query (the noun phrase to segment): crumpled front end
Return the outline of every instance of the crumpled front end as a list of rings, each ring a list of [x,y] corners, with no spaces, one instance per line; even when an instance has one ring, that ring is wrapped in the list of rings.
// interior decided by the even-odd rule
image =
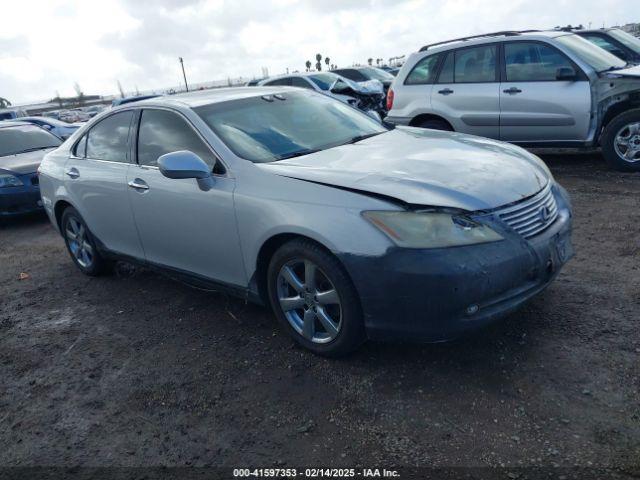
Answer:
[[[530,236],[519,233],[502,218],[499,211],[479,213],[473,217],[489,225],[504,237],[502,241],[462,247],[434,249],[413,249],[391,248],[382,256],[368,257],[345,254],[339,256],[350,274],[361,297],[367,333],[373,339],[437,342],[453,339],[468,331],[479,328],[505,316],[549,285],[572,255],[571,234],[572,215],[568,195],[559,185],[553,185],[552,192],[557,208],[553,222],[545,230]]]

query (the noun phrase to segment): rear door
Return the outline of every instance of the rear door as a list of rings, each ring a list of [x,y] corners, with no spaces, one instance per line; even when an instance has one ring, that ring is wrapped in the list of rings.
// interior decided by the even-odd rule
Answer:
[[[456,131],[492,138],[499,138],[499,89],[497,53],[498,49],[497,44],[485,44],[480,46],[468,47],[449,51],[442,64],[437,82],[433,87],[431,97],[431,107],[432,111],[448,120]]]
[[[147,108],[142,111],[137,137],[137,165],[133,165],[129,172],[129,196],[147,261],[153,264],[169,267],[180,272],[194,274],[228,284],[246,286],[248,282],[244,271],[233,201],[234,180],[224,169],[209,146],[185,117],[173,110]],[[213,168],[215,183],[209,191],[200,190],[195,179],[170,179],[162,175],[157,166],[157,160],[161,155],[185,149],[196,154]]]
[[[94,236],[108,249],[118,253],[142,259],[144,257],[136,229],[127,193],[127,173],[130,163],[131,131],[134,115],[134,110],[126,110],[109,115],[91,128],[75,145],[65,167],[65,186],[73,204],[78,210]]]
[[[512,142],[583,142],[587,139],[590,122],[591,102],[590,84],[585,74],[568,57],[551,45],[538,41],[512,41],[504,43],[504,68],[502,74],[503,80],[500,87],[500,139]],[[556,80],[559,68],[571,68],[576,72],[575,80]]]

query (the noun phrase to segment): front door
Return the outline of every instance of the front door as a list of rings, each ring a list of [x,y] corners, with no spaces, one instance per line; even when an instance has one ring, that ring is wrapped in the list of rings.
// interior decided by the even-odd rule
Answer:
[[[194,274],[227,284],[246,286],[248,282],[244,270],[234,210],[233,195],[235,181],[221,167],[211,149],[188,121],[177,112],[161,109],[144,109],[141,115],[137,139],[137,165],[133,165],[128,174],[129,196],[147,261],[153,264],[169,267],[181,272]],[[208,191],[201,190],[195,179],[170,179],[163,176],[157,166],[157,160],[163,154],[186,149],[196,154],[211,166],[216,173],[213,188]]]
[[[577,66],[561,52],[550,45],[540,42],[522,41],[504,43],[504,64],[503,81],[500,87],[500,139],[512,142],[584,142],[588,136],[591,115],[591,94],[589,81]],[[576,78],[572,80],[556,80],[559,68],[569,68],[575,70]]]
[[[448,53],[441,68],[437,81],[433,86],[431,93],[431,111],[447,119],[452,125],[455,131],[498,139],[499,135],[499,117],[500,113],[499,98],[499,87],[497,61],[497,47],[494,43],[475,47],[462,48]]]

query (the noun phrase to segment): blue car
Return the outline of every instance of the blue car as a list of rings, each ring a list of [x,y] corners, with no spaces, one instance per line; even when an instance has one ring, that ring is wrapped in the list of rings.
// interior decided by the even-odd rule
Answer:
[[[61,145],[62,141],[54,135],[43,129],[31,124],[23,122],[4,121],[0,123],[0,217],[4,217],[37,212],[43,209],[39,186],[39,180],[37,170],[45,154]]]
[[[38,126],[52,133],[63,140],[65,140],[73,134],[82,124],[70,124],[53,118],[41,117],[23,117],[16,120],[29,123],[30,123]]]

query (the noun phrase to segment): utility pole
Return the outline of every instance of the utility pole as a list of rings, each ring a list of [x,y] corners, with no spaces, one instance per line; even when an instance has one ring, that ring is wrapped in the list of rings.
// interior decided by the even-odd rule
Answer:
[[[179,57],[179,61],[181,65],[183,76],[184,77],[185,87],[187,92],[189,91],[187,81],[184,67],[183,58],[181,57]]]

